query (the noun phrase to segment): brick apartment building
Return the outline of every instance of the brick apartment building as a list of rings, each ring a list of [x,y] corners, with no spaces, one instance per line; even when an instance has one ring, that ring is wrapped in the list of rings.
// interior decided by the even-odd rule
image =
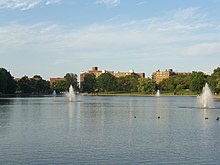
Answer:
[[[167,70],[163,71],[158,70],[152,73],[152,79],[157,83],[155,84],[159,84],[163,79],[166,79],[172,76],[179,75],[189,75],[192,73],[188,72],[174,72],[173,69],[165,69]]]
[[[58,81],[66,81],[66,78],[61,78],[57,77],[59,78],[50,78],[50,87],[53,88],[55,83]]]
[[[145,76],[145,73],[136,73],[132,70],[128,72],[116,72],[109,70],[98,70],[98,67],[92,67],[92,69],[90,70],[84,71],[80,73],[80,83],[84,81],[84,78],[86,74],[93,74],[97,77],[98,77],[103,73],[110,73],[116,77],[118,78],[120,77],[124,77],[132,74],[133,73],[137,74],[142,78],[146,77]]]
[[[152,79],[157,83],[155,84],[159,84],[162,80],[171,77],[169,76],[173,76],[177,74],[172,70],[174,69],[167,69],[164,71],[157,70],[157,71],[152,73]]]

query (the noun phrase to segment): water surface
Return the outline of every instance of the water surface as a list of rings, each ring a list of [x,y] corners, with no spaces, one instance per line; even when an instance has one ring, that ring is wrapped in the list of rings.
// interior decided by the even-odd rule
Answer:
[[[220,160],[220,122],[216,121],[216,117],[220,115],[220,104],[219,100],[215,100],[215,109],[207,109],[199,108],[196,104],[196,97],[138,97],[116,96],[107,97],[97,96],[77,96],[75,102],[68,102],[65,97],[8,98],[0,99],[0,164],[219,164]]]

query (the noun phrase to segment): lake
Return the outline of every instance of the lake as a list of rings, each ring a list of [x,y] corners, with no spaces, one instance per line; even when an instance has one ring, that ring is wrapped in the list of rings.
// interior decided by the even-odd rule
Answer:
[[[39,97],[17,98],[0,98],[0,164],[114,164],[185,164],[219,164],[220,160],[220,123],[216,119],[220,114],[220,100],[216,99],[214,102],[215,108],[211,109],[198,108],[196,97],[171,97],[166,96],[162,97],[102,96],[76,96],[75,102],[68,102],[65,97]]]

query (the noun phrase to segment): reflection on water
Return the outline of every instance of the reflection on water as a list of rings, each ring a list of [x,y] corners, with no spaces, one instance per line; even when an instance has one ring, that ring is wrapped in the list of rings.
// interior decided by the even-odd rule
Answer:
[[[196,97],[125,97],[121,96],[113,97],[89,96],[77,96],[76,102],[67,102],[65,97],[33,98],[20,98],[0,99],[0,164],[217,164],[220,160],[219,156],[220,150],[220,131],[219,122],[216,121],[216,117],[219,116],[220,109],[202,109],[196,107]],[[215,100],[215,107],[220,107],[220,100]],[[156,118],[160,115],[160,119]],[[206,121],[205,117],[209,118]]]
[[[10,112],[11,114],[10,108],[10,104],[13,104],[13,100],[9,99],[0,99],[0,134],[2,130],[8,126],[9,126],[10,122],[10,114],[11,116]]]

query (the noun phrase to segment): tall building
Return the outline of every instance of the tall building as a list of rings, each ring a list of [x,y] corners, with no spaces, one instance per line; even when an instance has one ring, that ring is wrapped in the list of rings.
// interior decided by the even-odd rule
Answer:
[[[90,70],[84,71],[80,73],[80,83],[84,81],[84,78],[86,74],[93,74],[97,77],[98,77],[103,73],[110,73],[116,77],[118,78],[120,77],[124,77],[132,74],[133,73],[137,74],[142,78],[146,77],[145,76],[145,73],[136,73],[132,70],[131,70],[128,72],[116,72],[109,70],[98,70],[98,67],[92,67],[92,69]]]
[[[158,71],[154,72],[153,71],[152,78],[156,83],[157,84],[159,84],[162,80],[171,77],[169,76],[173,76],[177,74],[172,70],[174,69],[167,69],[164,71],[156,70]]]

